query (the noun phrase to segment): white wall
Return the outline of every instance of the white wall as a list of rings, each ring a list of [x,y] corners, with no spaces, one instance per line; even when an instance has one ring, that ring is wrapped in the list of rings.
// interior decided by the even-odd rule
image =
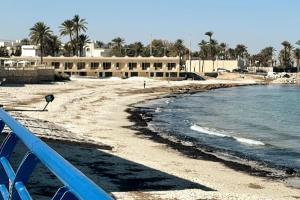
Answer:
[[[37,56],[37,53],[36,46],[32,45],[22,45],[21,49],[22,53],[21,56],[24,57],[33,57]]]
[[[84,56],[89,57],[104,57],[109,55],[110,51],[109,49],[96,48],[95,45],[95,43],[88,43],[84,48]]]
[[[191,72],[202,73],[208,72],[212,72],[217,70],[217,68],[223,68],[231,71],[234,69],[238,68],[238,61],[236,60],[215,60],[214,62],[211,60],[192,60],[190,63],[190,60],[187,60],[186,63],[186,67],[187,71]],[[191,67],[190,65],[191,63]]]

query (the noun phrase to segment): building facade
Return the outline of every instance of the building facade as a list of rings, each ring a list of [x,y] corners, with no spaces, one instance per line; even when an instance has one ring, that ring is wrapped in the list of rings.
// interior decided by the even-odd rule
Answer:
[[[86,76],[107,77],[132,77],[136,76],[147,77],[178,77],[180,71],[179,62],[179,58],[175,57],[133,57],[45,57],[44,60],[45,64],[49,66],[53,66],[58,73],[64,73],[70,75]]]
[[[241,65],[238,60],[214,60],[216,61],[208,60],[187,60],[186,63],[186,68],[188,72],[203,73],[212,72],[217,71],[218,68],[222,68],[231,71],[237,68]]]
[[[185,76],[180,72],[184,72],[179,63],[179,57],[62,57],[55,57],[47,56],[49,57],[44,57],[43,61],[46,66],[52,66],[58,74],[67,74],[70,76],[89,76],[102,78],[107,77],[125,77],[123,78],[139,76],[141,77],[170,78],[176,78]],[[27,61],[33,64],[39,64],[39,57],[15,57],[10,59],[21,61]]]
[[[111,56],[111,51],[110,49],[98,48],[97,48],[95,43],[94,42],[92,43],[87,43],[84,48],[84,52],[83,53],[85,57],[107,57]]]

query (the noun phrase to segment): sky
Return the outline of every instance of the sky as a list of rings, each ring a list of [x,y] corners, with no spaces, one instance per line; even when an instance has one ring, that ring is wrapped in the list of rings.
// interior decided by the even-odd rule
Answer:
[[[28,0],[24,1],[16,0],[1,0],[0,5],[1,9],[0,14],[1,23],[0,28],[0,40],[11,40],[20,39],[28,37],[29,30],[36,22],[41,21],[47,24],[52,29],[55,34],[59,34],[59,26],[64,20],[72,18],[76,13],[88,21],[88,29],[87,33],[91,40],[99,40],[107,43],[116,37],[124,38],[127,43],[138,41],[145,43],[149,43],[151,38],[164,39],[173,41],[179,38],[183,39],[188,47],[191,40],[193,51],[198,49],[197,44],[203,39],[207,39],[204,33],[208,31],[213,31],[215,39],[219,42],[226,42],[231,48],[240,43],[247,45],[249,53],[257,53],[263,48],[269,46],[274,46],[278,53],[281,48],[281,42],[287,40],[293,44],[300,39],[299,11],[300,5],[300,0],[50,0]]]

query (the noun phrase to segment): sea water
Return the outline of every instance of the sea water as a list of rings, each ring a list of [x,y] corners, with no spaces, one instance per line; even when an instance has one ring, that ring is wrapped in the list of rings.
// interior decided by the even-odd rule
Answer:
[[[217,152],[225,152],[232,155],[256,161],[284,169],[291,168],[299,172],[300,170],[300,87],[289,85],[269,85],[265,86],[251,86],[221,89],[214,90],[207,92],[202,92],[190,95],[179,95],[175,97],[158,99],[147,103],[145,106],[149,107],[153,110],[152,115],[152,120],[149,125],[153,129],[162,133],[166,133],[184,140],[192,141],[194,145],[209,147]]]

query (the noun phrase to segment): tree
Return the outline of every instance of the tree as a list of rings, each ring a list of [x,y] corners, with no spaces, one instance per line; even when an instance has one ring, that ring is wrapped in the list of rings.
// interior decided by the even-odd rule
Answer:
[[[244,58],[246,53],[247,53],[247,47],[245,45],[241,44],[237,44],[235,50],[234,48],[235,52],[236,58]]]
[[[0,49],[0,57],[9,57],[9,53],[6,47],[5,46],[1,46]]]
[[[57,56],[59,53],[61,45],[62,44],[59,38],[57,37],[59,36],[54,35],[50,35],[47,39],[45,43],[45,55]]]
[[[204,34],[209,37],[209,43],[208,41],[210,49],[209,54],[209,59],[213,60],[212,59],[212,43],[211,45],[213,33],[212,31],[209,31]]]
[[[60,25],[59,29],[61,37],[62,36],[69,36],[70,41],[69,46],[70,44],[73,51],[73,55],[75,55],[76,51],[76,47],[75,47],[73,39],[74,31],[74,22],[71,20],[66,20]]]
[[[297,66],[298,71],[297,69],[298,72],[299,70],[299,64],[300,60],[299,62],[300,58],[300,48],[296,48],[295,50],[294,48],[294,56],[296,60]]]
[[[37,22],[30,30],[30,34],[29,34],[31,41],[35,44],[40,46],[40,52],[41,64],[43,63],[43,59],[45,43],[47,39],[51,36],[52,31],[50,29],[45,23],[41,22]]]
[[[124,56],[123,51],[122,53],[123,47],[124,42],[125,44],[125,40],[123,38],[117,37],[118,38],[114,38],[112,41],[112,55],[120,57],[120,56]]]
[[[291,57],[291,51],[293,47],[292,46],[288,41],[284,41],[280,44],[282,44],[284,48],[280,53],[280,59],[282,64],[285,68],[291,66],[292,62]]]
[[[170,43],[167,48],[169,50],[168,52],[168,56],[174,57],[179,56],[180,52],[187,52],[188,50],[184,44],[184,41],[181,39],[177,39],[174,43]]]
[[[63,47],[64,50],[63,53],[64,56],[71,56],[71,53],[72,55],[74,45],[71,43],[71,41],[70,41],[66,43],[65,43]]]
[[[253,64],[258,67],[266,67],[273,66],[273,57],[275,49],[272,47],[267,47],[263,49],[259,52],[259,53],[250,57],[251,64],[253,65]]]
[[[134,56],[136,57],[139,56],[143,53],[144,47],[144,45],[140,42],[135,42],[131,44],[126,46],[127,52],[126,50],[126,55],[131,57],[135,57]]]
[[[79,46],[79,50],[80,54],[78,55],[83,56],[83,50],[85,45],[90,42],[90,41],[87,35],[83,34],[82,34],[80,35],[79,36],[78,44]]]
[[[235,49],[231,48],[228,48],[227,52],[229,57],[229,59],[233,60],[237,59],[236,53]]]
[[[204,70],[204,62],[206,58],[207,60],[209,53],[209,46],[207,44],[209,43],[204,40],[203,40],[198,44],[200,49],[199,54],[199,56],[202,60],[202,73]]]
[[[76,43],[75,41],[76,47],[76,55],[78,56],[80,50],[80,46],[79,46],[80,44],[79,35],[81,31],[84,32],[86,32],[87,28],[87,26],[86,28],[87,23],[85,19],[81,19],[79,15],[75,15],[72,20],[73,22],[73,29],[75,33],[76,39]]]
[[[152,49],[152,55],[155,57],[161,57],[165,55],[166,50],[166,46],[165,43],[167,42],[160,39],[154,39],[154,41],[153,39],[151,43]]]
[[[106,46],[106,44],[104,42],[100,41],[96,41],[96,46],[99,48],[105,48]]]
[[[223,60],[227,59],[227,49],[228,45],[225,43],[220,43],[219,47],[220,46],[219,58],[221,58]]]
[[[20,45],[30,45],[30,40],[27,38],[23,38],[25,39],[22,39],[20,43],[22,44]]]
[[[219,53],[220,52],[220,48],[217,41],[213,39],[211,39],[210,42],[210,57],[213,62],[213,71],[215,71],[214,63],[216,59],[216,57]]]

